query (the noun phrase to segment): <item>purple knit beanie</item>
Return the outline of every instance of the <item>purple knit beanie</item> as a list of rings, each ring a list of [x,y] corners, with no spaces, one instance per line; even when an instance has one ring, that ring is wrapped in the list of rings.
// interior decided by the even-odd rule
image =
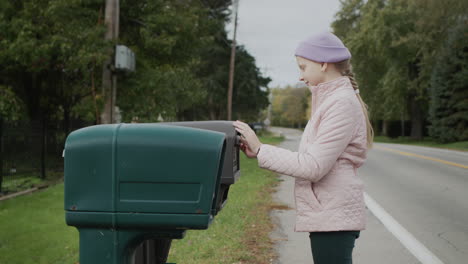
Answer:
[[[317,62],[327,62],[331,63],[343,61],[351,58],[351,54],[339,38],[335,35],[329,32],[322,32],[314,35],[301,42],[296,49],[295,55]]]

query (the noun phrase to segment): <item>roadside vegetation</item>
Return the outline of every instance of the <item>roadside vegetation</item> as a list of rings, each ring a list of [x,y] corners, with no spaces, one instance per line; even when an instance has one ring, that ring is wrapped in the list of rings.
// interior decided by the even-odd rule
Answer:
[[[440,148],[455,150],[464,151],[468,151],[468,141],[464,141],[448,143],[438,143],[437,141],[430,138],[425,138],[421,140],[416,140],[409,137],[405,137],[391,138],[382,136],[378,136],[374,138],[374,142],[385,143],[407,144],[410,145],[422,146]]]
[[[353,71],[359,87],[361,97],[368,106],[371,121],[376,135],[394,138],[403,137],[392,141],[396,143],[414,144],[461,149],[465,148],[468,137],[468,15],[468,1],[456,0],[439,1],[435,0],[341,0],[341,5],[331,25],[334,33],[341,38],[352,54]],[[279,87],[271,90],[272,98],[271,117],[272,125],[300,128],[305,126],[310,117],[311,95],[308,88],[295,86]],[[383,137],[375,140],[382,141]]]

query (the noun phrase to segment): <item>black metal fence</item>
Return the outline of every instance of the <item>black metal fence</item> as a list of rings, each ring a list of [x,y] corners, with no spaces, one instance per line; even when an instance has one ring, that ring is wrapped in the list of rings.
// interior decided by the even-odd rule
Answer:
[[[63,177],[63,163],[62,154],[66,137],[68,133],[58,124],[48,124],[38,121],[25,121],[7,122],[3,121],[0,125],[0,183],[2,187],[0,192],[6,193],[14,191],[5,187],[8,181],[29,177],[44,179]],[[80,121],[70,130],[72,130],[91,125],[84,122]]]

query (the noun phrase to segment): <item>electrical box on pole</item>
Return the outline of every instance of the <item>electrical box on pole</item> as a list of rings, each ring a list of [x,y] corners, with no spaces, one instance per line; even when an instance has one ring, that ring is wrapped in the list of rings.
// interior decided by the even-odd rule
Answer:
[[[115,70],[118,71],[134,72],[135,70],[135,55],[133,51],[127,47],[123,45],[116,45],[115,50]]]

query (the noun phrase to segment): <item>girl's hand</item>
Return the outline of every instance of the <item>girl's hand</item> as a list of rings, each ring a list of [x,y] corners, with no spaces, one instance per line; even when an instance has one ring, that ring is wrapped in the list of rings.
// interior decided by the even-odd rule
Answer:
[[[249,125],[243,122],[237,120],[237,121],[233,122],[233,125],[237,131],[241,134],[240,138],[241,142],[240,146],[242,151],[250,158],[255,158],[262,143],[261,143],[253,130],[251,129]]]
[[[240,148],[245,154],[248,158],[255,158],[257,156],[256,152],[252,151],[248,146],[247,148],[247,145],[241,142],[240,144]]]

